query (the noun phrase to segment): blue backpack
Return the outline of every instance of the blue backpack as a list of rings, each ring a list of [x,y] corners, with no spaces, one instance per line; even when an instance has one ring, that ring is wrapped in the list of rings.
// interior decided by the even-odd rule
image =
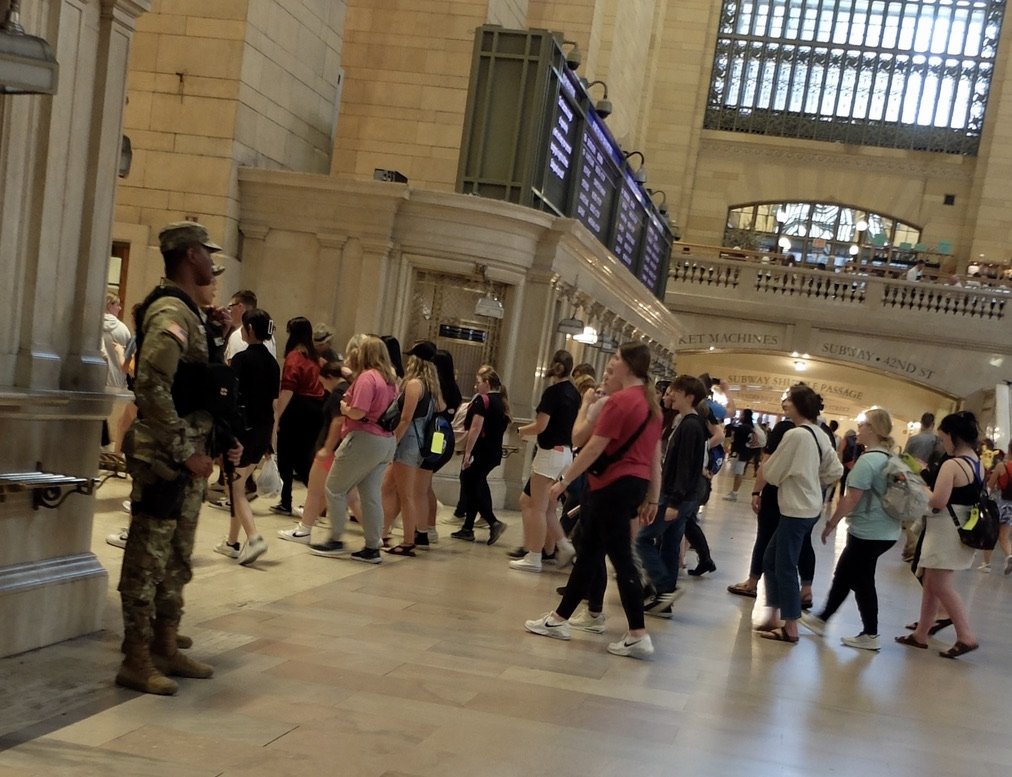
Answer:
[[[432,465],[439,463],[454,439],[452,426],[449,420],[443,415],[435,412],[435,399],[430,397],[430,408],[421,437],[421,451],[423,464]]]

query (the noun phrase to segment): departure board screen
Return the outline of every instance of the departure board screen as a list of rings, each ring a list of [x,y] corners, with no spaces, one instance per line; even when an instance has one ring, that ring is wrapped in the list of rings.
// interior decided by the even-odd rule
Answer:
[[[623,265],[634,271],[639,256],[640,242],[643,232],[644,223],[647,217],[647,207],[642,189],[629,172],[623,176],[614,221],[614,228],[610,248]]]
[[[655,214],[648,214],[643,234],[643,242],[639,265],[636,274],[640,281],[654,292],[657,296],[663,296],[665,283],[670,260],[671,244],[670,232]]]
[[[576,88],[570,77],[555,78],[558,83],[558,90],[551,123],[546,169],[541,193],[542,200],[560,215],[569,215],[568,208],[570,189],[575,173],[576,160],[581,140],[583,119],[576,92]]]
[[[613,212],[617,189],[622,173],[613,143],[604,128],[603,122],[592,112],[586,119],[583,134],[580,159],[576,179],[577,186],[574,203],[574,216],[586,226],[602,244],[608,246],[612,227]]]

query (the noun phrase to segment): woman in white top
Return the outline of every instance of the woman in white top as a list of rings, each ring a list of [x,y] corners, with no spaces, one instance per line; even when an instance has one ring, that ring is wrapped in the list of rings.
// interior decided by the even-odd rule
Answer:
[[[817,423],[822,401],[810,387],[799,384],[790,388],[782,400],[782,407],[786,416],[795,423],[795,428],[786,432],[777,450],[761,465],[753,496],[753,510],[758,512],[761,488],[767,482],[777,486],[781,518],[764,555],[763,566],[767,603],[772,609],[769,627],[759,632],[763,638],[789,643],[798,643],[798,620],[801,614],[800,589],[797,566],[803,540],[810,533],[821,516],[823,504],[822,487],[838,480],[844,471],[831,440]],[[781,612],[785,622],[782,627],[777,625]]]

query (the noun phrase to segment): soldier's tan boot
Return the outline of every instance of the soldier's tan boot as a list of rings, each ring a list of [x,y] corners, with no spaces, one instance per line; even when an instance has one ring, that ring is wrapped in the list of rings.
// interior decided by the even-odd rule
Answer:
[[[162,672],[167,675],[197,679],[206,679],[212,676],[214,670],[212,666],[191,658],[182,653],[178,649],[176,630],[179,622],[156,619],[154,623],[154,637],[151,650],[152,658],[155,666]]]
[[[177,648],[182,649],[188,649],[192,647],[193,641],[191,637],[177,634],[176,641]],[[121,646],[121,652],[126,654],[127,646],[127,640],[125,636]]]
[[[153,665],[147,643],[124,640],[124,647],[125,656],[115,680],[118,685],[142,692],[160,695],[174,695],[178,690],[177,683],[164,675]]]

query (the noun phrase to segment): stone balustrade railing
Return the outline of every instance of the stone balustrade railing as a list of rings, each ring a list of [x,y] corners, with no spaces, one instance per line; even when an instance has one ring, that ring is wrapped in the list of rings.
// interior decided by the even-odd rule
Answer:
[[[683,250],[689,247],[676,245],[669,272],[668,291],[673,293],[725,289],[737,296],[747,293],[750,298],[782,302],[789,299],[844,304],[879,311],[892,309],[927,314],[989,320],[1003,320],[1011,290],[1000,287],[951,286],[927,282],[917,282],[858,274],[838,273],[818,269],[757,263],[716,256],[707,256]]]

